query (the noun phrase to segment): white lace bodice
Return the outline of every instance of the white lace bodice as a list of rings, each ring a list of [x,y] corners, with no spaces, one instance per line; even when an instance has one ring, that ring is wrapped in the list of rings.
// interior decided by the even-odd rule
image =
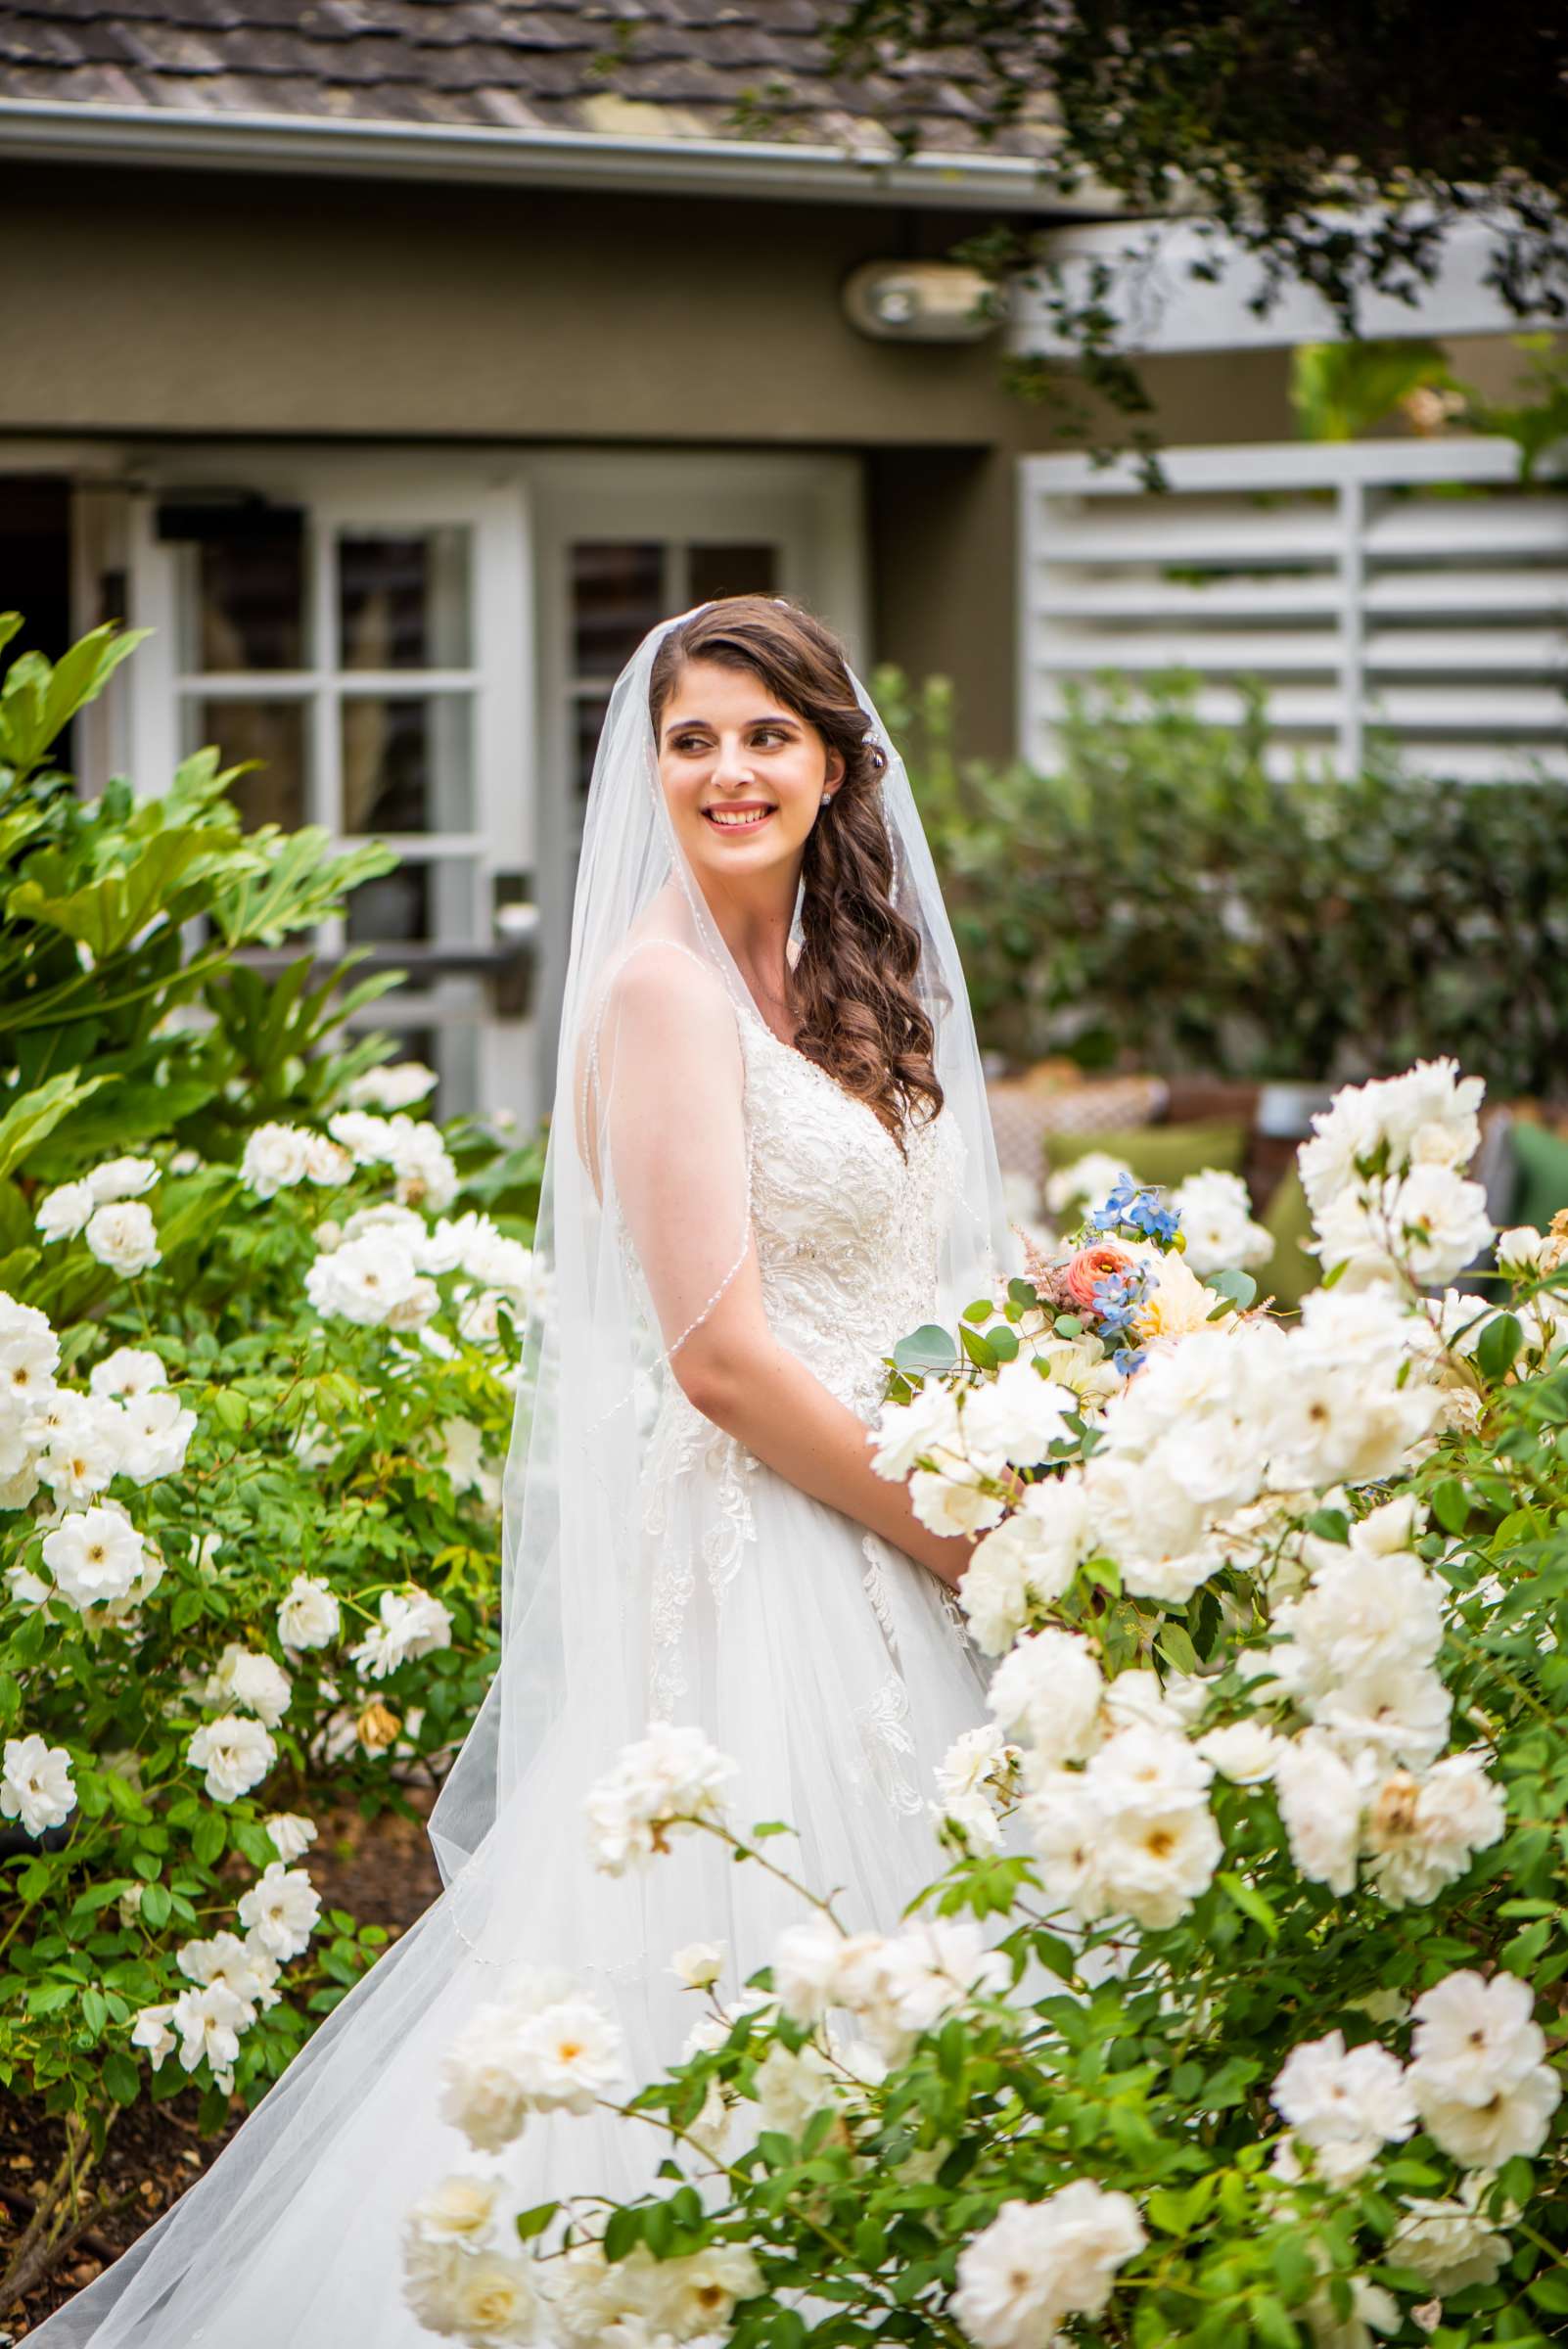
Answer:
[[[882,1359],[898,1338],[936,1314],[939,1249],[954,1191],[962,1176],[962,1145],[953,1119],[944,1114],[906,1128],[906,1156],[867,1104],[849,1094],[829,1074],[779,1038],[761,1017],[742,1013],[739,1022],[746,1067],[745,1104],[753,1144],[752,1223],[770,1326],[780,1343],[801,1356],[828,1388],[862,1417],[874,1416],[884,1382]]]

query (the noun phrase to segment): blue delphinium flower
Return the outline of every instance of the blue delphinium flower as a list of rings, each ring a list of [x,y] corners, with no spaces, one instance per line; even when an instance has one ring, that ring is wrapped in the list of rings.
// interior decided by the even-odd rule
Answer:
[[[1157,1189],[1137,1185],[1130,1175],[1123,1175],[1103,1205],[1086,1218],[1086,1228],[1102,1234],[1126,1229],[1167,1248],[1173,1245],[1181,1225],[1178,1212],[1159,1206]]]

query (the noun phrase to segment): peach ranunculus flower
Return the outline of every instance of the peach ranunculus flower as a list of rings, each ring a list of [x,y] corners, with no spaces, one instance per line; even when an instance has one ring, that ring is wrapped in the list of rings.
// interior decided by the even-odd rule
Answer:
[[[1078,1251],[1058,1273],[1058,1283],[1063,1299],[1083,1312],[1096,1312],[1095,1290],[1100,1283],[1132,1272],[1136,1261],[1125,1250],[1109,1242],[1099,1242]]]

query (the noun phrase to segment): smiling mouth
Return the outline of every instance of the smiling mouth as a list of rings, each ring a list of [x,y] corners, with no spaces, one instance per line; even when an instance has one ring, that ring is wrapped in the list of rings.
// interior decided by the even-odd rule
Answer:
[[[765,822],[774,810],[770,804],[743,807],[707,806],[701,812],[714,828],[725,831],[735,831],[759,828],[761,823]]]

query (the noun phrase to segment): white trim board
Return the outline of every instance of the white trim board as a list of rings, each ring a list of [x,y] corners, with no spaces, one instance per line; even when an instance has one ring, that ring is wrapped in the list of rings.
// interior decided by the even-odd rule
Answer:
[[[1248,307],[1265,285],[1263,266],[1233,241],[1189,219],[1084,222],[1043,233],[1039,250],[1062,269],[1068,299],[1085,301],[1094,264],[1111,263],[1116,274],[1103,301],[1116,324],[1113,348],[1130,355],[1275,347],[1310,342],[1339,343],[1348,340],[1336,317],[1315,288],[1297,280],[1282,287],[1266,317]],[[1416,287],[1413,304],[1384,293],[1362,292],[1357,306],[1361,339],[1446,337],[1519,332],[1533,325],[1563,328],[1563,319],[1517,317],[1484,279],[1498,241],[1491,224],[1466,218],[1448,230],[1434,284]],[[1055,327],[1044,292],[1020,280],[1013,290],[1006,340],[1015,355],[1070,359],[1076,348]],[[1222,266],[1218,283],[1192,277],[1189,265],[1199,259]]]

